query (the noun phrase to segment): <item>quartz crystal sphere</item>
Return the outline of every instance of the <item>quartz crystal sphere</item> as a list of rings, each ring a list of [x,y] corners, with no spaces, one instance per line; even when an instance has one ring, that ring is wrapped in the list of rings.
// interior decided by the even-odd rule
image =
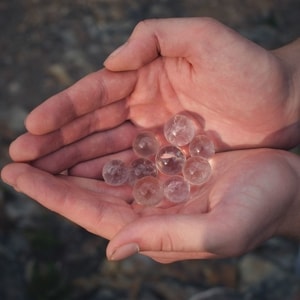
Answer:
[[[164,195],[162,186],[160,182],[157,178],[150,176],[146,176],[136,181],[136,182],[133,188],[133,197],[138,204],[148,206],[153,206],[157,204],[162,200]]]
[[[164,135],[167,141],[172,144],[176,146],[184,146],[191,142],[191,141],[195,135],[195,128],[193,120],[184,115],[178,114],[176,115],[175,115],[165,123],[164,128]]]
[[[215,153],[214,143],[204,134],[195,135],[198,127],[194,119],[182,114],[176,114],[166,122],[163,128],[163,132],[165,139],[162,146],[154,132],[150,131],[142,131],[137,134],[132,144],[133,151],[136,155],[135,159],[129,164],[117,159],[108,161],[103,167],[102,172],[102,177],[107,184],[114,186],[118,186],[128,184],[132,186],[132,195],[136,203],[145,206],[154,206],[164,199],[174,203],[182,203],[191,199],[197,195],[203,184],[207,182],[211,176],[212,170],[209,160]]]
[[[179,203],[184,202],[188,200],[190,196],[190,185],[182,176],[176,175],[177,176],[172,176],[165,181],[163,185],[164,193],[165,197],[170,201],[174,203]]]
[[[174,175],[180,173],[185,162],[186,158],[183,152],[177,147],[170,145],[161,148],[156,155],[156,165],[159,171],[163,173],[164,174],[170,175]]]
[[[183,175],[185,179],[186,180],[191,184],[196,185],[200,185],[208,181],[212,172],[212,171],[211,167],[209,163],[206,159],[199,156],[194,156],[196,157],[191,157],[187,159],[183,167]]]
[[[139,156],[144,157],[148,157],[154,155],[158,151],[159,145],[159,144],[155,136],[152,132],[140,132],[136,137],[133,143],[133,149],[135,153]]]
[[[102,175],[104,180],[107,184],[117,186],[125,184],[127,182],[129,174],[129,171],[125,164],[125,163],[120,160],[111,160],[104,164],[102,171]]]
[[[195,136],[189,145],[189,152],[191,156],[200,156],[206,158],[211,158],[215,153],[215,148],[213,142],[205,135],[199,135]]]
[[[133,184],[139,179],[146,176],[151,176],[156,177],[157,175],[157,169],[155,163],[148,159],[142,158],[138,158],[134,160],[131,163],[129,170],[129,174],[128,183]]]

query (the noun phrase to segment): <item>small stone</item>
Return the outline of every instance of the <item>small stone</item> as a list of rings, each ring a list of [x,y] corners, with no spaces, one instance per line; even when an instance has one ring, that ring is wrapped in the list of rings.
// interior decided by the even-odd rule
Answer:
[[[109,161],[103,166],[102,175],[105,182],[110,185],[119,186],[124,184],[127,182],[129,174],[129,170],[128,169],[125,165],[125,163],[120,160],[112,160],[110,161]]]
[[[129,176],[128,181],[130,184],[134,184],[137,180],[146,176],[151,176],[156,177],[157,175],[157,170],[155,164],[155,163],[150,160],[143,158],[140,158],[133,160],[130,166],[129,171]]]
[[[185,179],[181,176],[176,175],[178,176],[173,176],[169,178],[165,181],[163,186],[164,188],[164,194],[166,198],[170,201],[174,203],[179,203],[184,202],[188,200],[190,195],[190,186],[188,182],[184,180]]]
[[[164,147],[160,149],[156,156],[156,165],[160,172],[161,172],[168,175],[174,175],[180,173],[185,162],[186,158],[183,152],[177,147],[170,145]]]
[[[205,135],[196,135],[189,145],[189,152],[191,156],[199,156],[209,159],[207,158],[211,158],[215,153],[215,148],[213,142]]]
[[[242,258],[239,264],[239,268],[240,278],[241,282],[240,283],[242,289],[250,286],[254,286],[265,280],[269,278],[275,279],[284,278],[285,274],[279,267],[271,262],[253,254],[248,254]]]
[[[133,196],[136,202],[141,205],[149,206],[153,206],[159,203],[163,198],[163,190],[162,186],[160,182],[157,178],[151,176],[147,176],[140,179],[136,182],[133,188]]]
[[[155,155],[159,148],[159,144],[155,136],[152,132],[140,132],[136,137],[133,143],[133,149],[135,153],[139,156],[144,157],[148,157],[154,155]]]
[[[197,157],[190,157],[185,163],[183,167],[183,175],[186,180],[191,184],[195,185],[199,185],[203,184],[208,181],[211,175],[212,171],[211,167],[208,161],[200,156],[195,156]]]
[[[182,146],[186,145],[191,142],[195,134],[195,128],[194,123],[191,119],[184,115],[178,114],[176,115],[175,115],[169,120],[165,123],[164,128],[164,135],[167,140],[167,141],[176,146]]]

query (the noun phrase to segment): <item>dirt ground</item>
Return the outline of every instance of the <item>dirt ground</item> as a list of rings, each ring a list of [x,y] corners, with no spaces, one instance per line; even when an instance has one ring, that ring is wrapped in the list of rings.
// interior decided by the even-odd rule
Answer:
[[[144,300],[167,299],[174,300],[245,299],[300,300],[298,243],[281,239],[273,239],[247,255],[234,259],[214,261],[181,262],[168,265],[161,265],[143,257],[137,256],[119,263],[108,262],[105,257],[106,241],[89,233],[64,219],[44,209],[23,195],[18,194],[0,181],[0,299],[45,300],[49,299],[80,300],[133,299]],[[0,50],[0,167],[9,161],[8,146],[11,141],[24,131],[23,120],[31,109],[55,93],[69,86],[85,75],[102,67],[102,63],[110,52],[125,41],[139,20],[150,18],[210,16],[233,28],[248,38],[268,49],[280,47],[300,36],[300,0],[188,0],[184,1],[170,0],[155,1],[139,0],[62,0],[58,1],[38,0],[0,0]]]

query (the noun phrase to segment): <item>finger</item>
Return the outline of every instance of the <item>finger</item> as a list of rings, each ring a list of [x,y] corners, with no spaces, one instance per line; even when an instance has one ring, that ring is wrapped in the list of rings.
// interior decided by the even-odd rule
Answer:
[[[195,258],[200,258],[207,257],[211,251],[211,232],[208,220],[208,214],[201,215],[172,215],[150,216],[135,221],[123,228],[110,242],[107,248],[107,256],[109,259],[116,260],[124,258],[122,255],[122,248],[129,244],[137,244],[140,252],[151,255],[154,253],[157,258],[166,259],[171,256],[170,260],[174,260],[177,253],[182,258],[191,255]]]
[[[119,101],[78,118],[65,125],[57,130],[44,135],[34,135],[30,133],[26,133],[17,138],[10,146],[9,151],[11,157],[14,161],[21,162],[33,160],[52,152],[66,145],[70,144],[87,136],[97,131],[101,131],[116,127],[127,119],[128,115],[127,109],[125,101]]]
[[[83,189],[94,192],[100,194],[106,193],[104,194],[108,196],[113,196],[113,199],[116,198],[122,199],[128,203],[132,203],[132,189],[129,185],[119,186],[111,186],[100,180],[92,179],[83,177],[71,176],[63,176],[62,174],[61,178],[67,182],[68,182],[73,185],[75,185]]]
[[[77,119],[72,122],[53,132],[43,135],[34,135],[30,133],[26,133],[17,138],[14,142],[12,142],[9,149],[9,153],[12,159],[17,162],[31,161],[36,159],[49,153],[51,153],[63,147],[92,134],[94,132],[106,130],[117,126],[127,118],[126,112],[123,108],[126,102],[118,102],[100,110],[99,112],[95,112],[92,116],[89,114]],[[131,131],[130,128],[128,134],[130,135]]]
[[[199,47],[204,48],[208,46],[207,40],[214,34],[219,33],[220,29],[225,27],[216,21],[208,18],[175,18],[173,19],[160,19],[146,20],[139,23],[135,28],[128,41],[109,56],[104,63],[105,67],[112,71],[131,70],[135,70],[152,61],[159,56],[166,57],[183,57],[193,63],[193,59],[199,56]],[[196,36],[199,39],[195,40]]]
[[[116,234],[118,230],[135,217],[130,207],[126,202],[119,198],[114,197],[110,195],[96,193],[92,191],[83,190],[79,187],[67,181],[32,167],[26,164],[15,163],[6,166],[2,171],[1,176],[5,182],[13,186],[19,191],[24,193],[34,199],[47,208],[67,218],[93,233],[109,239]]]
[[[102,175],[101,172],[105,163],[109,160],[111,160],[116,159],[124,161],[127,165],[131,161],[136,157],[132,150],[130,149],[110,155],[93,159],[76,164],[74,167],[68,169],[68,174],[72,176],[77,176],[81,177],[98,179],[102,179]]]
[[[110,154],[120,152],[126,149],[131,148],[133,139],[136,133],[135,127],[130,123],[126,123],[111,130],[93,134],[75,143],[68,145],[33,162],[32,164],[36,167],[55,174],[59,173],[76,165],[79,163]],[[97,172],[101,172],[100,168]]]
[[[32,111],[28,116],[26,120],[26,128],[30,133],[39,135],[51,132],[61,127],[78,117],[86,114],[106,105],[124,98],[130,94],[134,87],[136,79],[136,74],[131,72],[114,73],[104,69],[86,76],[69,88],[53,96]]]
[[[214,259],[221,258],[221,256],[212,253],[206,252],[165,252],[143,251],[139,251],[139,253],[148,257],[160,263],[166,264],[171,263],[178,261],[200,259]]]

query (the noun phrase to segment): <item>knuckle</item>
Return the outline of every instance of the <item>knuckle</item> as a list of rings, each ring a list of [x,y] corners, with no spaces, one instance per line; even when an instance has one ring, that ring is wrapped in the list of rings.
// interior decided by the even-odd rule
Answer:
[[[152,26],[154,21],[156,20],[154,19],[146,19],[139,21],[135,27],[134,31],[141,31],[148,30]]]

